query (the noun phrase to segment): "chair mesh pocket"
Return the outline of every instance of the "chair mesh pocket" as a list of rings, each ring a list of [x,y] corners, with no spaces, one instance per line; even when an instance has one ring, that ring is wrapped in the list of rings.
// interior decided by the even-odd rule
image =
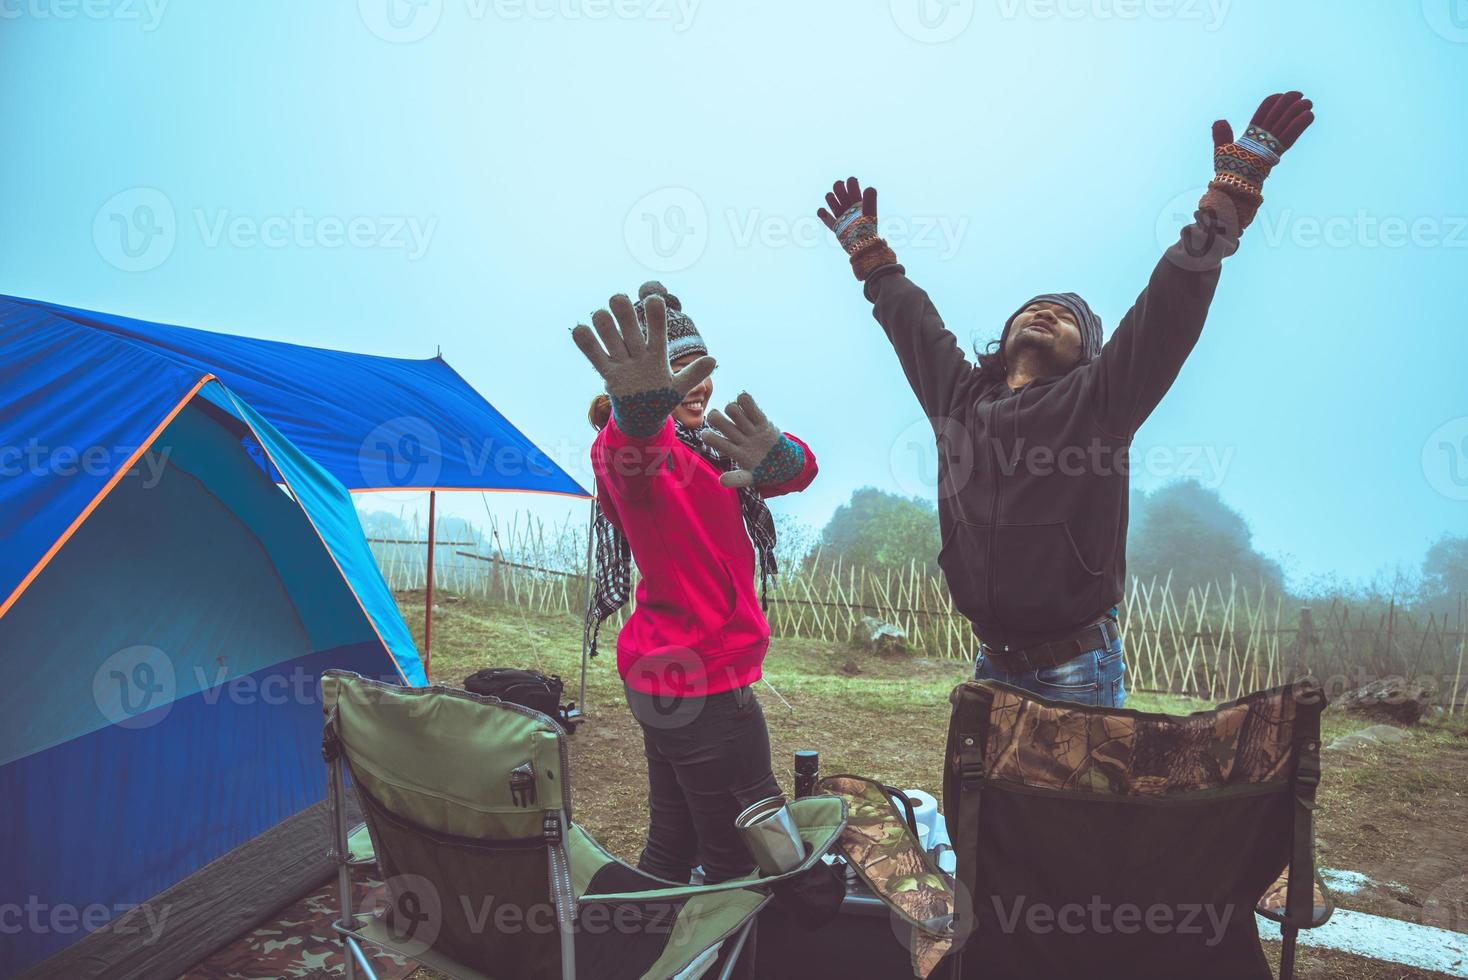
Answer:
[[[394,938],[407,945],[433,949],[492,977],[555,978],[561,977],[559,936],[554,904],[550,893],[547,845],[542,838],[482,841],[442,834],[416,824],[387,810],[359,785],[355,788],[363,805],[389,896],[381,913]]]

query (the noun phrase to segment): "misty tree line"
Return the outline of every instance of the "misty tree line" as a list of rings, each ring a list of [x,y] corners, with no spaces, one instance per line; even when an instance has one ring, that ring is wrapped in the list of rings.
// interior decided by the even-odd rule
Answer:
[[[1400,608],[1455,617],[1459,594],[1468,594],[1468,536],[1445,535],[1429,548],[1418,569],[1383,572],[1370,581],[1351,583],[1333,579],[1319,580],[1291,590],[1279,562],[1256,549],[1248,522],[1213,490],[1193,481],[1178,481],[1151,492],[1131,491],[1127,573],[1144,581],[1170,579],[1179,594],[1232,580],[1257,594],[1258,590],[1304,605],[1343,600],[1360,609],[1394,602]],[[936,576],[940,536],[936,507],[930,501],[866,487],[856,491],[819,532],[782,516],[778,521],[784,562],[841,561],[861,568],[906,570],[912,563]]]
[[[1291,588],[1279,562],[1256,549],[1248,522],[1213,490],[1192,481],[1178,481],[1151,492],[1131,491],[1127,572],[1144,583],[1170,577],[1173,590],[1181,596],[1212,583],[1215,589],[1233,582],[1255,595],[1283,596],[1287,606],[1325,605],[1341,600],[1360,614],[1394,604],[1399,609],[1456,620],[1458,595],[1468,595],[1468,535],[1445,535],[1432,545],[1417,568],[1385,571],[1366,583],[1324,578]],[[941,534],[933,502],[867,487],[856,490],[819,531],[787,514],[776,514],[779,564],[785,570],[840,564],[877,573],[905,573],[912,567],[936,577]],[[565,526],[505,527],[513,542],[502,540],[493,518],[486,525],[447,515],[439,519],[437,537],[447,548],[437,564],[453,553],[453,544],[474,542],[470,550],[578,574],[585,560],[584,522],[578,517]],[[366,535],[377,540],[421,541],[427,535],[418,513],[359,512]]]

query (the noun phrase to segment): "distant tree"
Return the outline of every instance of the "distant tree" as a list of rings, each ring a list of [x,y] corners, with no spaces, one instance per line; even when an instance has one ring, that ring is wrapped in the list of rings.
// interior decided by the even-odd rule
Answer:
[[[844,563],[865,566],[873,570],[904,569],[914,560],[920,568],[936,574],[940,537],[936,506],[922,498],[901,496],[870,487],[855,490],[850,501],[838,507],[820,535],[819,542],[822,563],[840,558]]]
[[[1173,587],[1181,592],[1216,581],[1226,590],[1231,576],[1256,595],[1261,585],[1276,596],[1284,589],[1284,575],[1278,563],[1259,553],[1253,546],[1251,530],[1243,517],[1222,501],[1217,492],[1194,481],[1177,481],[1142,497],[1133,494],[1128,550],[1128,574],[1147,580],[1165,580],[1171,571]]]
[[[1419,602],[1429,611],[1456,616],[1459,595],[1468,595],[1468,536],[1453,536],[1445,535],[1429,548],[1422,562]]]
[[[406,539],[412,536],[408,523],[399,515],[384,511],[364,511],[359,509],[357,513],[365,535],[369,537],[392,539]]]
[[[777,537],[775,555],[782,572],[794,570],[802,565],[815,546],[817,536],[813,527],[788,513],[779,512],[774,514]]]

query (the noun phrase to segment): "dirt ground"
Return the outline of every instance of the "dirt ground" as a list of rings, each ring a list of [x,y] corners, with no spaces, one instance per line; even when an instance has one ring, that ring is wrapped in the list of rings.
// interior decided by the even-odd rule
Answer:
[[[1468,932],[1468,740],[1461,715],[1456,723],[1418,727],[1409,741],[1352,752],[1326,751],[1317,827],[1321,865],[1363,874],[1358,891],[1337,896],[1341,907]],[[765,664],[766,683],[757,688],[770,730],[777,777],[788,787],[794,750],[819,749],[823,773],[853,772],[876,777],[890,784],[925,789],[941,799],[941,761],[948,714],[947,693],[967,672],[959,662],[905,657],[885,658],[812,641],[775,640]],[[646,787],[640,730],[626,708],[611,649],[590,665],[586,703],[588,720],[571,740],[574,817],[617,856],[635,862],[647,828]],[[457,685],[471,671],[488,666],[532,667],[566,678],[568,697],[575,698],[580,664],[579,624],[574,619],[446,602],[435,613],[432,680]],[[1303,978],[1397,978],[1441,976],[1344,954],[1301,949],[1296,975]],[[1141,693],[1132,695],[1128,706],[1183,714],[1209,705],[1173,696]],[[1331,708],[1325,716],[1325,743],[1370,724]],[[422,624],[421,596],[400,596],[408,622]],[[1279,944],[1265,943],[1273,959]]]

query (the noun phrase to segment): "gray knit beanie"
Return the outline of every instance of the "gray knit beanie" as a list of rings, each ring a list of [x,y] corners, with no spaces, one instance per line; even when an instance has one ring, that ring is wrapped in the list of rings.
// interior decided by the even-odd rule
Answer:
[[[691,354],[708,355],[708,349],[692,320],[682,310],[680,300],[657,281],[648,281],[639,288],[638,299],[633,305],[639,323],[646,334],[645,304],[648,298],[655,295],[663,299],[667,310],[666,321],[667,326],[668,354],[670,363]]]
[[[1075,293],[1041,294],[1033,297],[1021,305],[1006,321],[999,341],[1002,352],[1011,325],[1020,312],[1033,303],[1048,302],[1063,306],[1071,312],[1075,319],[1080,332],[1082,345],[1081,362],[1085,363],[1093,359],[1100,353],[1102,345],[1102,327],[1100,319],[1081,296]]]

